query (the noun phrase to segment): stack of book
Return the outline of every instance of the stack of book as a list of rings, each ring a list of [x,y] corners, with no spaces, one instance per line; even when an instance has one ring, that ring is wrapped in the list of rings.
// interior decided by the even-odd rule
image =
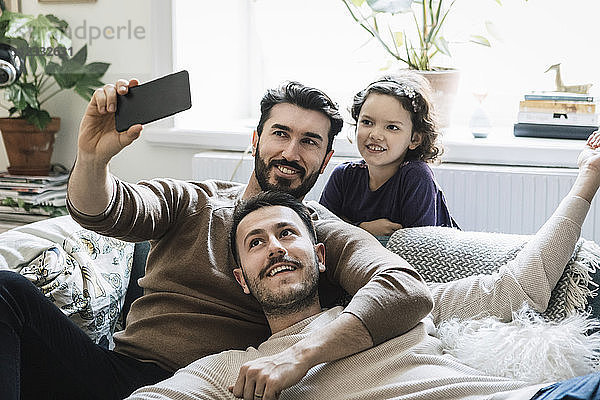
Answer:
[[[0,221],[32,222],[50,217],[67,215],[66,202],[66,196],[68,173],[64,173],[47,176],[28,176],[12,175],[6,172],[0,172]]]
[[[514,136],[572,139],[586,139],[594,131],[598,129],[598,116],[593,96],[582,94],[562,92],[533,92],[524,96],[524,100],[520,101],[518,117],[518,123],[514,125]]]

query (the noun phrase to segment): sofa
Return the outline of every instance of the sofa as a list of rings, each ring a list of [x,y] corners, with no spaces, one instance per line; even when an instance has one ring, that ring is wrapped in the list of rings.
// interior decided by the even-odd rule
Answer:
[[[52,301],[99,345],[109,348],[113,346],[112,333],[124,327],[130,304],[143,293],[137,281],[144,273],[146,260],[150,246],[148,242],[130,243],[102,236],[81,227],[67,215],[25,225],[0,234],[0,269],[8,269],[26,276]],[[503,362],[495,360],[487,367],[487,372],[513,378],[527,379],[532,382],[564,379],[579,374],[600,370],[600,325],[597,319],[600,315],[600,298],[597,294],[600,280],[600,246],[581,238],[552,296],[548,309],[542,315],[525,308],[514,315],[514,321],[506,325],[491,318],[474,321],[450,321],[440,329],[446,350],[476,368],[483,369],[482,363],[487,362],[489,352],[502,350],[507,356]],[[422,274],[426,281],[439,282],[456,279],[476,273],[492,272],[515,255],[530,236],[458,231],[450,228],[424,227],[399,230],[385,240],[387,248],[404,257]],[[560,354],[564,359],[548,361],[546,369],[540,366],[539,359],[524,360],[528,356],[526,350],[533,350],[538,359],[540,337],[550,337],[542,342],[549,354]],[[484,348],[480,353],[472,350],[478,340]],[[524,336],[517,347],[513,344],[518,335]],[[581,347],[573,346],[574,341],[585,342]],[[502,337],[507,341],[494,344],[494,340]],[[557,362],[565,366],[557,372]],[[486,334],[493,332],[493,340]],[[540,336],[541,328],[546,336]]]
[[[37,286],[44,295],[54,303],[97,343],[107,348],[113,348],[112,334],[124,326],[130,305],[143,292],[137,281],[144,273],[146,260],[150,247],[149,242],[131,243],[102,236],[79,226],[70,216],[62,216],[28,224],[0,234],[0,269],[11,270],[24,276]]]

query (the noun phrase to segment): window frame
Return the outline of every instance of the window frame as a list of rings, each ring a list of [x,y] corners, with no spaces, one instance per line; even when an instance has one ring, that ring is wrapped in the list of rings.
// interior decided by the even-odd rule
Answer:
[[[463,163],[576,168],[577,155],[585,142],[581,140],[526,138],[515,138],[510,131],[494,132],[486,139],[475,139],[470,136],[468,126],[452,126],[442,142],[446,151],[442,157],[442,162]],[[245,121],[239,121],[239,127],[189,129],[175,128],[174,118],[170,117],[154,123],[145,129],[144,140],[153,145],[180,148],[196,148],[200,150],[216,150],[242,152],[247,149],[253,128],[244,127]],[[153,68],[154,76],[161,76],[172,72],[176,64],[174,46],[177,39],[173,29],[176,1],[151,0],[151,16],[153,40],[152,50],[153,54]],[[337,137],[334,146],[336,156],[353,157],[360,157],[355,145],[350,143],[346,138]]]

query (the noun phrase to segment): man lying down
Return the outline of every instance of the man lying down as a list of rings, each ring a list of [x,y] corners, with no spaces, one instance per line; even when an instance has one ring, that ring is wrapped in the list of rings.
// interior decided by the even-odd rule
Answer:
[[[416,400],[485,399],[599,399],[600,373],[554,383],[532,384],[486,374],[463,364],[453,357],[442,353],[441,341],[435,337],[436,325],[453,317],[472,318],[485,314],[509,321],[513,313],[525,302],[538,311],[545,309],[552,291],[572,253],[591,202],[600,184],[600,134],[595,131],[578,158],[579,173],[573,186],[551,217],[515,258],[493,275],[479,275],[448,283],[430,285],[436,303],[432,313],[412,330],[377,346],[338,360],[330,354],[320,354],[319,348],[314,348],[307,364],[272,362],[272,356],[294,350],[294,345],[344,312],[342,306],[324,310],[320,307],[318,288],[319,273],[325,271],[324,245],[317,242],[308,210],[290,195],[274,192],[262,193],[236,206],[231,237],[232,247],[238,265],[233,272],[243,291],[255,297],[262,306],[273,335],[256,349],[227,351],[200,359],[176,372],[174,376],[156,384],[138,389],[128,399],[263,399],[412,399]],[[282,390],[270,384],[273,377],[283,378],[287,389]]]

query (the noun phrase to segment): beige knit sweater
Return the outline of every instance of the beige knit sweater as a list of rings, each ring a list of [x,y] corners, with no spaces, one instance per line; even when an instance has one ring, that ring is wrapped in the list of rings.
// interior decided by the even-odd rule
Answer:
[[[580,229],[590,204],[581,198],[569,197],[563,201],[555,213],[513,261],[504,266],[498,273],[469,278],[447,284],[432,285],[436,304],[431,315],[407,333],[350,357],[313,367],[300,383],[282,392],[281,399],[298,400],[307,399],[402,399],[421,400],[478,399],[529,399],[544,385],[536,385],[486,375],[461,363],[451,356],[443,353],[441,343],[435,336],[436,331],[434,323],[455,316],[466,318],[486,314],[495,315],[506,320],[526,301],[533,307],[540,310],[545,308],[552,288],[558,280],[572,252],[580,233]],[[257,348],[249,348],[245,351],[228,351],[201,359],[180,370],[171,378],[152,386],[139,389],[129,399],[167,399],[180,400],[203,399],[234,399],[226,388],[235,383],[241,365],[250,360],[280,352],[322,327],[340,314],[343,310],[338,307],[321,313],[298,323],[272,336]]]

